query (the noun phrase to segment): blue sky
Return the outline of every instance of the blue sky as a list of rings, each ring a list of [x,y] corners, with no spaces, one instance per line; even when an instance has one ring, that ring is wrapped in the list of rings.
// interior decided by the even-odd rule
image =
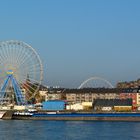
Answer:
[[[140,0],[131,0],[25,0],[21,1],[17,0],[0,0],[0,41],[10,40],[12,39],[21,40],[29,44],[36,49],[42,60],[44,67],[44,82],[48,85],[58,85],[64,87],[78,87],[82,81],[92,76],[99,76],[108,80],[114,84],[119,81],[124,81],[135,80],[140,77],[140,5]]]

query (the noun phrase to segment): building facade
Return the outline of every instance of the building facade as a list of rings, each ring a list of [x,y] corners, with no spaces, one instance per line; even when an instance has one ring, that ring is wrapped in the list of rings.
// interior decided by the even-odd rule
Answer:
[[[119,92],[115,89],[77,89],[73,90],[66,90],[65,92],[66,96],[66,100],[70,103],[74,103],[89,102],[94,102],[95,99],[117,99],[119,98],[119,94],[118,94]]]

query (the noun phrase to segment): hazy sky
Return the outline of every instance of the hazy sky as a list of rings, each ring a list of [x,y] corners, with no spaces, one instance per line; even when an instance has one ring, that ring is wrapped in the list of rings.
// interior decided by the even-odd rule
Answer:
[[[37,51],[41,58],[44,66],[44,80],[47,85],[58,85],[64,87],[78,87],[82,81],[92,76],[99,76],[108,80],[114,84],[119,81],[135,80],[140,77],[140,0],[0,0],[0,41],[2,41],[14,39],[23,41],[31,45]]]

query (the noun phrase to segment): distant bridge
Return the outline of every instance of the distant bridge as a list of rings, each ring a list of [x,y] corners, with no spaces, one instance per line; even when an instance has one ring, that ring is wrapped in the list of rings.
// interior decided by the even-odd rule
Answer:
[[[114,88],[114,86],[107,80],[103,78],[99,77],[90,77],[90,78],[81,83],[81,85],[77,88],[80,89],[86,84],[90,81],[95,80],[100,80],[104,82],[109,85],[110,88]]]

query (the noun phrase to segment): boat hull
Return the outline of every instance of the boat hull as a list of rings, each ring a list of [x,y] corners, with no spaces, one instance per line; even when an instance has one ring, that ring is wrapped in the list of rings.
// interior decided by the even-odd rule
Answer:
[[[82,113],[74,113],[76,114],[70,113],[53,114],[41,113],[35,113],[31,116],[13,116],[13,119],[26,120],[65,120],[78,121],[76,120],[83,121],[85,120],[90,121],[140,121],[140,113],[84,113],[86,114]]]

